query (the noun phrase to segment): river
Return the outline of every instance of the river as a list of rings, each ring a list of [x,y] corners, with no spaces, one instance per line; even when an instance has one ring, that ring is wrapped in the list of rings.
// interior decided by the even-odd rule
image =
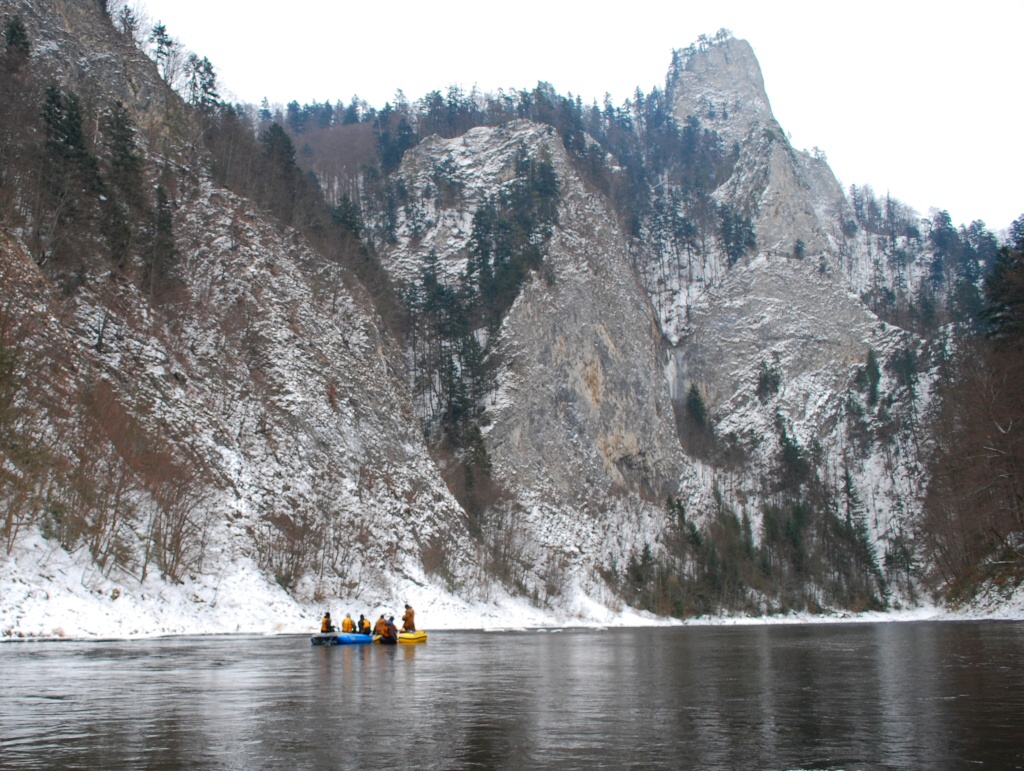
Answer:
[[[433,632],[423,646],[312,647],[305,636],[184,637],[104,642],[55,641],[0,644],[0,768],[382,768],[400,764],[419,769],[564,768],[1010,768],[1024,766],[1024,624],[1007,622],[907,622],[511,632]]]

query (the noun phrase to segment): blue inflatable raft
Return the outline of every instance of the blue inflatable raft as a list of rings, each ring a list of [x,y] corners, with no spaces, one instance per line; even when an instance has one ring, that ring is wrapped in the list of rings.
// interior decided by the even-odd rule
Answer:
[[[373,642],[373,637],[369,635],[339,632],[313,634],[310,639],[312,645],[354,645],[369,644]]]

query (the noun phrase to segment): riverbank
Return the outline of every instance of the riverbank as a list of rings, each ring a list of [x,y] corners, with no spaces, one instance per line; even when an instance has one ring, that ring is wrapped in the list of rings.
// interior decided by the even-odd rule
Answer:
[[[271,584],[249,559],[234,559],[215,573],[199,575],[173,585],[153,577],[142,583],[111,578],[39,537],[17,554],[0,560],[0,641],[35,639],[127,639],[171,635],[308,633],[318,627],[320,616],[327,610],[338,620],[348,613],[376,619],[380,614],[400,616],[405,601],[415,606],[420,627],[428,629],[516,630],[573,627],[740,625],[918,621],[923,620],[1024,620],[1024,591],[990,587],[973,605],[953,610],[929,605],[881,613],[792,613],[754,617],[708,616],[683,620],[660,617],[627,607],[614,609],[580,592],[556,610],[538,608],[519,598],[492,589],[487,597],[469,602],[425,582],[396,578],[386,596],[372,598],[330,598],[302,604],[278,586]]]

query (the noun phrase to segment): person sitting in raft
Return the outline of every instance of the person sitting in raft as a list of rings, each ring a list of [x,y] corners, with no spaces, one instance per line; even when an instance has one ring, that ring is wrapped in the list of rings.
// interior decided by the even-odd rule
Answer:
[[[414,632],[416,631],[414,619],[414,609],[407,603],[405,606],[405,612],[402,618],[403,623],[402,632]]]
[[[398,632],[394,622],[394,618],[392,615],[386,623],[382,635],[381,633],[380,643],[385,644],[397,644],[398,640]]]
[[[382,635],[385,633],[387,626],[387,621],[382,613],[380,617],[376,622],[373,629],[373,635]]]
[[[355,631],[355,624],[348,612],[342,622],[341,631],[344,633],[351,633]]]
[[[361,614],[357,623],[357,631],[362,634],[367,635],[371,635],[371,625],[370,621]]]
[[[326,612],[322,620],[321,625],[321,633],[325,633],[336,632],[337,630],[333,625],[330,614],[329,612]]]

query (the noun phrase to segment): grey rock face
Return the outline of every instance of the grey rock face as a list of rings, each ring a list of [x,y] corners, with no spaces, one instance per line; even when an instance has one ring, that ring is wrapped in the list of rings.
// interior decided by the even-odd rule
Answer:
[[[676,119],[682,124],[690,114],[724,138],[727,149],[737,144],[740,154],[733,176],[716,194],[716,198],[734,205],[754,219],[759,253],[792,254],[797,240],[802,240],[805,254],[816,255],[830,249],[833,226],[842,210],[847,208],[842,191],[826,164],[792,148],[771,110],[760,68],[752,49],[746,41],[730,39],[693,54],[669,75],[669,97]]]
[[[692,114],[704,124],[718,131],[729,144],[746,141],[753,129],[776,124],[766,92],[760,66],[752,49],[746,41],[731,39],[693,52],[668,73],[669,100],[680,123]]]
[[[756,521],[777,452],[779,427],[804,448],[816,447],[826,484],[838,484],[835,469],[849,469],[859,488],[871,490],[872,526],[881,535],[915,503],[911,490],[921,479],[916,437],[905,434],[889,438],[890,444],[852,450],[849,426],[853,378],[870,349],[884,360],[901,346],[916,349],[921,343],[912,335],[879,321],[857,296],[871,270],[870,238],[867,253],[851,247],[841,226],[853,213],[825,160],[794,149],[771,113],[758,63],[746,41],[725,40],[694,52],[669,74],[670,99],[679,122],[691,114],[734,144],[738,157],[731,177],[714,192],[715,199],[745,213],[754,221],[757,248],[730,269],[721,256],[706,258],[713,268],[704,271],[699,289],[681,285],[676,306],[663,313],[670,352],[667,374],[677,403],[682,401],[691,385],[697,385],[711,412],[717,436],[742,446],[747,458],[734,498],[755,504],[746,509]],[[761,400],[755,392],[760,368],[768,367],[780,377],[779,391]],[[927,397],[925,389],[893,408],[913,413]]]
[[[183,119],[183,113],[169,86],[160,78],[152,61],[136,48],[133,42],[118,34],[102,16],[99,3],[68,0],[53,0],[49,2],[35,2],[31,0],[12,0],[12,11],[20,15],[29,33],[32,56],[38,61],[43,61],[54,74],[54,79],[88,100],[111,102],[116,99],[126,105],[142,129],[159,131],[170,109],[179,121]]]
[[[852,370],[863,363],[868,349],[891,350],[902,335],[899,330],[878,320],[855,297],[835,286],[834,280],[806,261],[764,256],[734,270],[725,281],[691,312],[691,332],[673,352],[678,363],[676,391],[682,388],[682,382],[702,383],[709,409],[725,417],[753,399],[760,364],[776,368],[782,377],[781,397],[784,408],[794,419],[814,425],[824,422],[819,412],[830,405],[816,402],[816,396],[844,392],[849,385]]]
[[[658,501],[675,492],[683,461],[674,432],[672,409],[659,364],[659,335],[648,303],[624,257],[627,249],[610,211],[581,187],[564,162],[559,164],[563,188],[560,225],[549,246],[550,281],[535,277],[514,306],[502,330],[500,355],[510,363],[503,380],[502,396],[515,395],[495,410],[495,425],[490,434],[497,458],[521,480],[551,480],[552,501],[579,498],[598,500],[614,490],[634,492]]]
[[[422,212],[428,226],[412,244],[407,217],[399,223],[400,242],[383,259],[399,280],[416,276],[418,254],[433,250],[444,273],[453,283],[465,268],[472,215],[485,194],[493,194],[508,178],[513,155],[522,146],[533,158],[545,153],[554,165],[560,190],[557,225],[545,247],[543,268],[530,276],[490,346],[491,361],[498,362],[497,387],[485,400],[487,418],[484,434],[496,477],[511,491],[510,505],[524,513],[521,525],[532,559],[543,562],[546,554],[563,552],[569,543],[574,565],[606,560],[609,554],[620,561],[644,542],[640,519],[660,518],[665,496],[676,493],[686,463],[675,434],[673,412],[662,370],[658,329],[650,305],[627,260],[628,248],[611,209],[588,189],[571,166],[558,138],[546,127],[522,121],[503,128],[477,128],[454,140],[429,139],[407,155],[401,173],[415,200],[426,187],[426,172],[447,159],[456,167],[463,194],[457,205],[443,205],[428,196]],[[623,536],[622,517],[633,519]],[[612,530],[617,531],[616,541],[607,541]]]
[[[175,343],[190,384],[174,401],[187,413],[235,495],[231,503],[264,537],[277,538],[274,518],[306,522],[316,535],[302,548],[328,551],[328,573],[359,586],[359,592],[381,591],[394,574],[420,573],[423,552],[432,540],[447,545],[455,572],[468,547],[459,509],[443,485],[419,435],[400,376],[400,358],[380,332],[371,301],[359,285],[335,266],[324,264],[293,232],[278,233],[244,199],[204,186],[180,213],[178,224],[180,247],[189,257],[188,274],[195,309]]]

